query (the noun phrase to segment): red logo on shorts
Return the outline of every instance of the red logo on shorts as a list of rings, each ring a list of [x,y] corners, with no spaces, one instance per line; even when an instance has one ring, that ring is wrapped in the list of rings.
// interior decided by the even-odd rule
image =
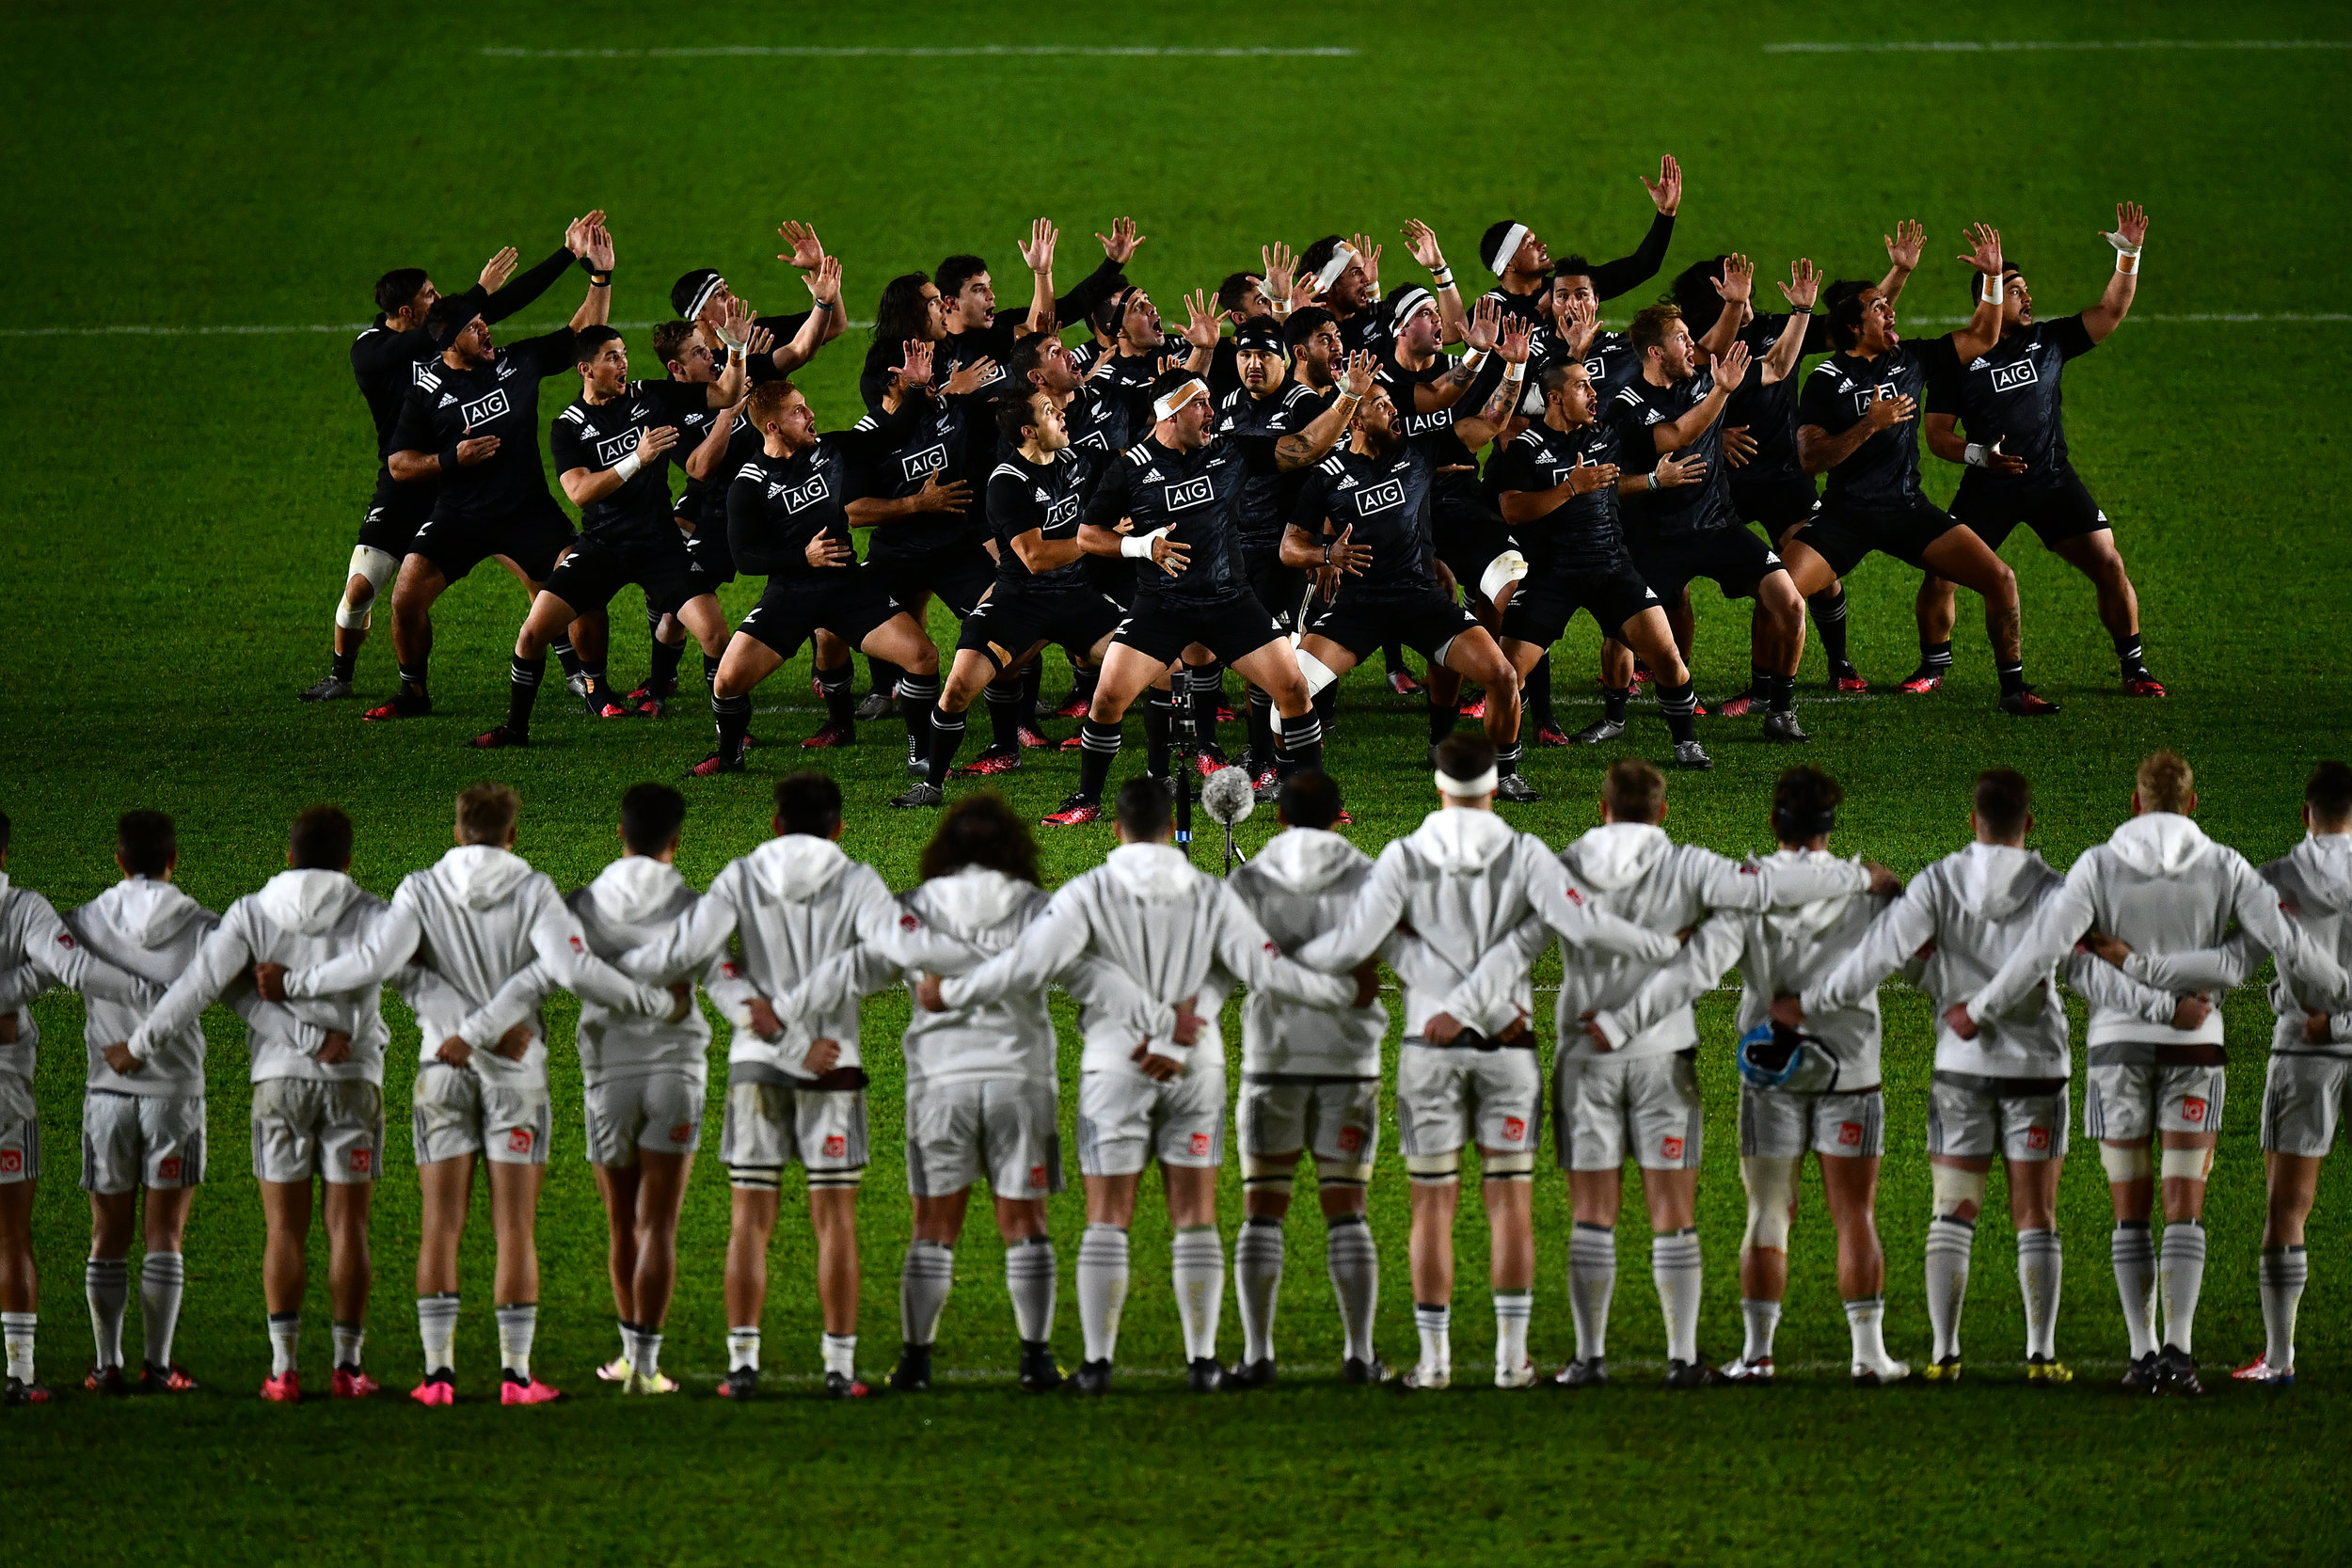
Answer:
[[[1035,1188],[1046,1188],[1049,1184],[1048,1168],[1044,1165],[1041,1164],[1030,1167],[1028,1178],[1028,1186]]]
[[[822,1153],[826,1158],[841,1158],[846,1156],[846,1137],[838,1133],[825,1136],[822,1143]]]
[[[1524,1140],[1526,1130],[1526,1124],[1523,1118],[1513,1117],[1504,1118],[1502,1125],[1505,1140],[1516,1143]]]
[[[507,1142],[510,1151],[520,1153],[527,1152],[531,1149],[532,1142],[532,1132],[527,1129],[517,1128],[510,1131]]]
[[[1206,1156],[1210,1151],[1210,1136],[1203,1132],[1195,1132],[1190,1135],[1189,1148],[1191,1154],[1195,1156]]]
[[[919,921],[914,914],[909,912],[901,915],[898,924],[901,929],[911,931],[918,928]]]
[[[1671,1160],[1678,1160],[1683,1156],[1684,1140],[1677,1136],[1668,1136],[1661,1139],[1661,1157]]]
[[[23,1152],[15,1149],[0,1150],[0,1174],[20,1174],[23,1168]]]
[[[69,949],[73,949],[76,945],[75,941],[71,934],[61,930],[57,935],[56,939],[58,944]]]
[[[670,1133],[670,1140],[675,1143],[684,1143],[690,1140],[693,1131],[692,1124],[684,1122],[674,1125]]]
[[[1338,1136],[1339,1147],[1344,1152],[1352,1154],[1359,1149],[1363,1141],[1363,1134],[1360,1129],[1353,1127],[1346,1127],[1340,1130]]]
[[[583,941],[581,937],[575,935],[569,938],[569,944],[575,952],[581,953],[585,952]]]
[[[741,973],[739,966],[731,959],[723,963],[723,974],[727,978],[732,979],[740,978]]]
[[[2205,1117],[2207,1110],[2207,1101],[2203,1099],[2196,1097],[2185,1097],[2182,1103],[2182,1117],[2185,1121],[2201,1124]]]
[[[1850,1121],[1840,1123],[1838,1142],[1841,1146],[1859,1147],[1863,1140],[1863,1129],[1860,1123]]]
[[[2038,1151],[2046,1150],[2050,1146],[2050,1130],[2040,1125],[2027,1128],[2026,1145],[2029,1149]]]
[[[369,1173],[372,1165],[372,1150],[364,1148],[352,1150],[349,1159],[349,1167],[353,1173],[364,1175]]]
[[[181,1160],[177,1157],[168,1157],[159,1163],[158,1171],[159,1177],[166,1181],[178,1180],[181,1170]]]
[[[1584,902],[1580,891],[1571,884],[1565,890],[1567,897],[1572,904],[1581,906]]]

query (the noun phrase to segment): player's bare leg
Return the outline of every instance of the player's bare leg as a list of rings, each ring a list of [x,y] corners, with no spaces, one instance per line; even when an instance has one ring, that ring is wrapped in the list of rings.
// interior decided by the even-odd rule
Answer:
[[[1847,652],[1847,606],[1842,582],[1824,558],[1796,536],[1801,522],[1788,530],[1776,546],[1791,582],[1804,601],[1820,636],[1833,682],[1837,691],[1858,693],[1868,689],[1868,684],[1851,664]]]
[[[431,608],[449,585],[438,567],[423,555],[412,552],[403,560],[393,586],[391,610],[393,641],[400,680],[399,689],[393,701],[370,709],[363,717],[373,720],[429,714],[432,710],[427,680],[432,644]]]
[[[2166,696],[2166,689],[2148,670],[2143,660],[2137,594],[2110,529],[2101,529],[2052,546],[2053,551],[2084,574],[2094,586],[2098,614],[2117,651],[2124,690],[2133,695]]]
[[[2305,1243],[2305,1226],[2314,1204],[2325,1158],[2265,1150],[2267,1198],[2258,1275],[2265,1330],[2265,1353],[2233,1373],[2238,1379],[2285,1386],[2293,1386],[2296,1367],[2295,1334],[2299,1300],[2308,1281],[2308,1255]]]
[[[7,1363],[6,1400],[11,1403],[48,1403],[51,1391],[37,1379],[34,1354],[38,1294],[37,1269],[32,1243],[32,1211],[37,1182],[24,1180],[0,1184],[0,1314],[5,1316]]]
[[[1256,1375],[1259,1363],[1272,1364],[1272,1329],[1281,1268],[1282,1229],[1293,1203],[1295,1176],[1303,1151],[1248,1156],[1253,1173],[1244,1181],[1244,1228],[1234,1249],[1233,1268],[1245,1338],[1243,1357],[1227,1375],[1248,1379]],[[1367,1225],[1367,1189],[1357,1168],[1325,1164],[1317,1159],[1318,1196],[1328,1249],[1327,1270],[1337,1297],[1346,1340],[1345,1354],[1349,1378],[1377,1382],[1386,1375],[1371,1347],[1371,1323],[1376,1290],[1376,1253],[1369,1252],[1369,1230],[1363,1231],[1369,1270],[1342,1257],[1343,1239]],[[1243,1240],[1254,1227],[1272,1235],[1271,1268],[1245,1261]]]
[[[1880,1161],[1876,1156],[1818,1156],[1825,1199],[1837,1239],[1837,1284],[1845,1307],[1852,1345],[1853,1376],[1856,1382],[1872,1386],[1899,1381],[1909,1374],[1909,1366],[1887,1355],[1883,1342],[1883,1255],[1875,1226],[1875,1198]]]
[[[675,1386],[662,1378],[659,1368],[661,1330],[675,1288],[676,1227],[691,1161],[688,1155],[640,1148],[636,1166],[596,1166],[596,1178],[609,1217],[608,1266],[625,1344],[627,1392],[638,1393],[665,1392]],[[609,1367],[597,1370],[610,1382]]]
[[[493,1295],[503,1375],[501,1401],[507,1403],[547,1403],[562,1397],[557,1390],[534,1378],[531,1366],[539,1299],[539,1270],[535,1243],[535,1217],[545,1172],[544,1165],[489,1161],[487,1174],[496,1251]]]
[[[735,1185],[730,1188],[731,1224],[723,1277],[723,1293],[728,1325],[729,1373],[720,1391],[724,1397],[747,1398],[756,1389],[762,1323],[768,1279],[768,1249],[778,1216],[780,1198],[775,1186],[749,1187]]]
[[[146,1192],[145,1254],[154,1260],[142,1268],[143,1323],[147,1342],[143,1367],[149,1390],[183,1391],[196,1386],[172,1365],[170,1351],[181,1302],[182,1243],[195,1188],[167,1188]],[[101,1269],[90,1270],[89,1293],[96,1353],[90,1386],[104,1392],[127,1392],[134,1385],[126,1379],[121,1337],[128,1297],[127,1255],[133,1237],[140,1233],[140,1187],[119,1193],[89,1193],[92,1223],[90,1263],[110,1266],[102,1291]]]
[[[1723,1369],[1724,1375],[1738,1382],[1768,1384],[1772,1380],[1772,1344],[1787,1290],[1788,1236],[1799,1206],[1798,1180],[1804,1156],[1791,1158],[1741,1155],[1740,1168],[1747,1199],[1747,1225],[1739,1264],[1745,1338],[1740,1357]]]
[[[416,1277],[417,1310],[426,1375],[410,1396],[424,1405],[442,1405],[453,1402],[454,1338],[460,1306],[458,1255],[472,1188],[476,1156],[469,1153],[418,1166],[421,1194],[420,1245]]]
[[[1984,601],[1986,629],[2002,688],[2001,710],[2021,716],[2039,716],[2057,713],[2058,706],[2032,693],[2023,675],[2021,610],[2014,572],[1970,530],[1962,524],[1946,531],[1922,551],[1922,560],[1932,573],[1979,594]]]
[[[930,1387],[930,1352],[952,1281],[952,1253],[962,1232],[971,1191],[968,1187],[950,1194],[913,1197],[912,1239],[901,1284],[902,1330],[905,1345],[892,1386],[902,1390]],[[1006,1251],[1007,1288],[1013,1303],[1016,1331],[1023,1352],[1023,1386],[1036,1392],[1058,1386],[1061,1379],[1052,1364],[1050,1345],[1055,1292],[1050,1238],[1044,1201],[996,1196],[993,1201],[995,1226]]]
[[[1482,1196],[1488,1224],[1490,1285],[1497,1323],[1495,1386],[1502,1388],[1532,1387],[1538,1380],[1526,1350],[1536,1260],[1533,1227],[1533,1156],[1481,1148]]]
[[[301,1306],[307,1288],[307,1247],[314,1212],[313,1184],[307,1180],[296,1182],[258,1181],[265,1225],[262,1282],[272,1354],[272,1374],[262,1389],[264,1399],[294,1403],[301,1398],[297,1361]]]
[[[840,1391],[850,1397],[860,1397],[869,1390],[855,1378],[853,1362],[861,1278],[856,1239],[856,1185],[819,1186],[812,1182],[808,1195],[810,1223],[816,1243],[818,1291],[821,1311],[828,1387],[837,1374],[850,1386]]]
[[[1658,682],[1658,704],[1674,737],[1676,762],[1680,766],[1700,770],[1714,766],[1695,737],[1694,721],[1696,699],[1690,673],[1676,641],[1664,609],[1654,605],[1624,623],[1619,635],[1624,645],[1648,664]]]

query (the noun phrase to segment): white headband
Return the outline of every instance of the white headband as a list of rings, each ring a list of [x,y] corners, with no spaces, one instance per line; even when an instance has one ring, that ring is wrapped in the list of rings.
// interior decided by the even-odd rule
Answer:
[[[1417,285],[1409,285],[1396,296],[1391,305],[1392,327],[1399,332],[1418,313],[1424,309],[1436,313],[1438,309],[1434,296]]]
[[[697,320],[703,309],[717,291],[724,286],[723,277],[714,274],[695,294],[685,318],[691,321]]]
[[[1498,785],[1498,770],[1492,765],[1481,774],[1470,779],[1457,779],[1439,770],[1435,773],[1438,789],[1441,794],[1457,799],[1475,799],[1494,792]]]
[[[1206,398],[1209,394],[1206,385],[1196,376],[1154,402],[1152,408],[1155,421],[1167,420],[1191,401],[1196,393]]]
[[[1499,277],[1503,276],[1530,231],[1524,224],[1514,223],[1506,231],[1489,265],[1489,270]]]
[[[1316,276],[1317,293],[1327,292],[1356,258],[1356,252],[1344,244],[1336,247],[1332,256]]]

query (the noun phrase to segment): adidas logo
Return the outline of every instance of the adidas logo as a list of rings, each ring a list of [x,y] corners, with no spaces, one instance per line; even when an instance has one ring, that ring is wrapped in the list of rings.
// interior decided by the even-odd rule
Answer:
[[[1343,476],[1338,488],[1343,489],[1348,489],[1356,487],[1357,482],[1353,475]]]
[[[436,408],[452,405],[457,402],[454,396],[445,392],[441,396]]]
[[[1973,360],[1971,364],[1967,367],[1970,372],[1985,369],[1989,364],[1989,360],[1983,356],[1979,356]]]
[[[1148,483],[1161,481],[1163,477],[1154,466],[1142,476],[1142,483]]]
[[[1043,488],[1039,488],[1034,493],[1036,500],[1040,502],[1050,502],[1051,499],[1048,493]]]
[[[1850,378],[1841,377],[1836,391],[1842,393],[1851,389],[1853,384]]]
[[[1663,416],[1655,408],[1645,409],[1645,426],[1662,422]]]

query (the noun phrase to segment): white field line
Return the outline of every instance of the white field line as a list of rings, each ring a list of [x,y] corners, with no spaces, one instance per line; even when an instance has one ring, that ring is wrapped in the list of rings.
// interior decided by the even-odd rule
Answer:
[[[343,324],[293,325],[128,325],[0,328],[0,339],[33,339],[67,337],[103,337],[266,336],[315,334],[357,334],[370,324],[361,322]],[[2205,312],[2182,314],[2138,313],[2127,317],[2124,325],[2139,323],[2172,325],[2224,324],[2313,324],[2352,322],[2352,312]],[[1961,315],[1910,316],[1911,322],[1927,325],[1957,325],[1971,319]],[[661,324],[651,320],[616,322],[610,324],[626,331],[648,330]],[[511,326],[508,331],[534,332],[552,329],[554,323],[540,326]],[[870,330],[872,322],[853,320],[846,324],[850,329]]]
[[[2132,51],[2339,51],[2352,48],[2352,40],[1954,40],[1804,41],[1763,44],[1763,52],[1777,54],[1839,54],[1853,53],[1958,54],[2031,52]]]
[[[530,49],[515,47],[483,47],[479,53],[484,57],[536,59],[750,58],[1022,58],[1049,56],[1249,58],[1254,57],[1351,57],[1358,52],[1348,47],[994,45],[978,46],[742,46]]]

